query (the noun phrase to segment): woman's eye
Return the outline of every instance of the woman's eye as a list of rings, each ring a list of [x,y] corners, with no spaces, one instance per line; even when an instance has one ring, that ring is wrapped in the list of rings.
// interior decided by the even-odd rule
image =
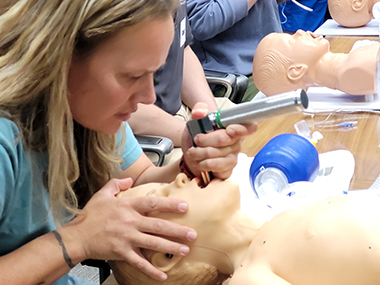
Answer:
[[[129,81],[133,82],[137,81],[142,77],[140,76],[130,76],[129,79]]]
[[[129,73],[125,73],[127,74],[124,74],[124,79],[130,82],[134,82],[140,79],[143,75],[133,75]]]

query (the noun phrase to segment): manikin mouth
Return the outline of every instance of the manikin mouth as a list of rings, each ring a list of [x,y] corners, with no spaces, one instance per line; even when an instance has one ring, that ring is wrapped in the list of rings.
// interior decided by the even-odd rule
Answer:
[[[307,32],[310,37],[314,39],[318,39],[323,38],[322,36],[314,34],[314,33],[309,31]]]
[[[203,189],[204,188],[208,187],[207,186],[203,181],[203,180],[197,177],[193,178],[193,181],[195,181],[198,187]]]
[[[219,180],[221,179],[215,178],[213,178],[206,186],[205,184],[202,179],[201,179],[197,177],[193,178],[193,179],[200,188],[206,188],[209,184],[214,182],[218,180]]]
[[[200,178],[196,177],[194,179],[198,186],[200,186],[201,182],[202,183]]]
[[[197,177],[195,177],[194,176],[193,181],[195,181],[198,187],[203,188],[204,188],[204,187],[203,183],[201,179]]]

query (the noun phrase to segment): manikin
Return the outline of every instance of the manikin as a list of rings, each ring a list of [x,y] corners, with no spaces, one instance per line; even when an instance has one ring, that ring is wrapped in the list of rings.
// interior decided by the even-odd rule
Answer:
[[[372,9],[375,3],[380,2],[377,0],[359,0],[361,1],[353,0],[328,0],[328,8],[331,16],[336,22],[342,26],[347,27],[358,27],[363,26],[370,22],[374,17],[372,13]]]
[[[298,30],[295,34],[291,35],[284,33],[272,33],[266,36],[260,43],[257,48],[253,63],[253,72],[255,84],[262,92],[268,96],[299,89],[301,88],[305,90],[313,86],[322,86],[339,90],[352,95],[366,95],[376,93],[376,76],[377,72],[376,63],[377,54],[380,46],[378,43],[364,46],[355,49],[348,53],[331,53],[329,41],[320,36],[316,36],[314,33]]]
[[[268,221],[262,221],[260,213],[248,217],[240,211],[240,193],[237,183],[215,179],[205,188],[200,188],[198,179],[189,180],[184,174],[179,174],[172,184],[148,184],[136,187],[119,194],[120,199],[128,199],[139,196],[166,196],[184,199],[190,204],[187,214],[159,213],[160,217],[197,229],[198,237],[194,242],[189,242],[190,253],[184,257],[147,250],[141,251],[151,263],[169,276],[165,282],[157,282],[124,261],[109,262],[119,284],[220,284],[229,277],[228,285],[256,284],[264,285],[332,285],[343,284],[347,285],[380,284],[380,214],[379,201],[375,199],[362,200],[345,195],[330,198],[313,204],[302,206],[280,213]]]

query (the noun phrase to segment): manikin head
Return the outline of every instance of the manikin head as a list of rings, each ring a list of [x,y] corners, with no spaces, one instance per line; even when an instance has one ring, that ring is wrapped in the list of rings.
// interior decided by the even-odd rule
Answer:
[[[121,193],[118,197],[123,198],[152,195],[179,198],[188,202],[189,208],[186,214],[164,213],[157,213],[157,217],[165,219],[194,228],[198,234],[196,241],[188,243],[191,251],[187,256],[183,257],[142,249],[144,256],[155,266],[167,274],[169,278],[164,282],[155,281],[127,263],[118,261],[110,263],[119,284],[221,284],[234,270],[230,255],[236,248],[248,247],[253,237],[253,229],[248,229],[249,234],[244,234],[240,229],[238,236],[234,236],[234,227],[239,223],[236,219],[240,217],[240,192],[237,184],[233,182],[214,179],[206,188],[199,187],[200,180],[196,178],[190,181],[185,174],[179,174],[173,183],[167,184],[152,183],[136,187]]]
[[[308,87],[315,85],[313,81],[310,77],[314,68],[323,56],[329,53],[329,42],[322,37],[309,32],[299,30],[292,35],[285,33],[272,33],[263,38],[259,44],[256,51],[253,62],[253,75],[254,81],[258,89],[268,96],[274,95],[299,89],[307,90]]]
[[[377,0],[328,0],[328,7],[331,17],[339,24],[345,27],[358,27],[366,25],[368,23],[373,19],[372,10],[373,4],[379,1]]]

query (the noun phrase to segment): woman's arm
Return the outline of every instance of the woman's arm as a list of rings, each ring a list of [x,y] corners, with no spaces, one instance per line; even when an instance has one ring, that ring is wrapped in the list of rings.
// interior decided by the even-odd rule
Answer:
[[[165,236],[180,240],[194,241],[196,234],[192,229],[170,222],[159,219],[148,217],[149,213],[157,211],[166,212],[183,213],[187,212],[187,205],[185,201],[178,199],[172,199],[161,197],[141,197],[129,199],[119,199],[115,196],[122,191],[129,189],[132,184],[132,179],[114,179],[109,182],[91,198],[80,214],[70,223],[57,230],[59,235],[57,240],[53,232],[46,234],[35,239],[10,253],[0,257],[0,284],[51,284],[70,270],[70,265],[75,265],[86,259],[124,260],[135,266],[153,278],[160,280],[165,278],[163,273],[154,267],[141,256],[139,248],[145,248],[177,255],[186,255],[190,249],[184,244],[159,237]]]
[[[33,240],[25,245],[10,253],[0,257],[0,284],[51,284],[61,277],[71,269],[65,261],[62,248],[59,244],[53,233],[48,233]],[[69,254],[74,265],[85,259],[84,255],[79,251],[75,253],[71,248]],[[65,238],[62,242],[66,242]]]

